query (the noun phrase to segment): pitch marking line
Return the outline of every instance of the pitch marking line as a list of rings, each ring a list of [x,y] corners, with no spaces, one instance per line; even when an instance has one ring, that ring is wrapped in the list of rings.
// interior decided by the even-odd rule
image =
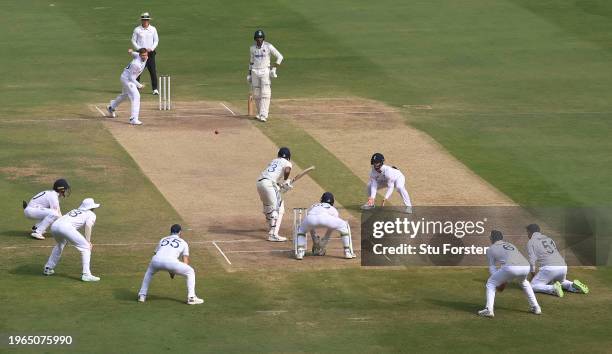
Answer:
[[[212,243],[217,249],[225,259],[230,266],[232,264],[229,259],[219,246],[218,246],[216,242],[213,241]]]
[[[106,117],[105,113],[96,105],[93,107],[95,107],[97,111],[101,114],[102,117]]]
[[[282,113],[295,116],[301,116],[324,115],[365,115],[369,114],[376,115],[392,113],[400,113],[397,111],[389,110],[391,111],[367,111],[345,112],[321,112],[299,113]]]
[[[238,243],[267,242],[266,240],[242,239],[236,240],[226,240],[204,241],[190,241],[189,244],[201,244],[224,243]],[[143,246],[156,245],[159,243],[147,242],[141,242],[139,243],[94,243],[94,247],[101,247],[105,246],[116,247],[124,247]],[[6,249],[33,248],[51,248],[56,245],[17,245],[15,246],[10,246],[0,247],[0,249]]]
[[[220,102],[221,105],[234,116],[236,116],[236,115],[227,105],[222,102]]]

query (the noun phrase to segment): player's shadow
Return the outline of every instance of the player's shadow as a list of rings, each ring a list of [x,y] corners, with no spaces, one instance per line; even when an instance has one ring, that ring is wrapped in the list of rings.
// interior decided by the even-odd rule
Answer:
[[[29,233],[22,229],[20,230],[7,230],[0,232],[0,236],[5,237],[15,238],[24,239],[30,239]],[[37,240],[32,240],[35,241]]]
[[[464,312],[472,314],[476,314],[478,310],[481,310],[484,306],[476,303],[470,302],[452,300],[434,299],[425,300],[432,304],[440,307],[444,307],[452,309],[456,311]],[[496,305],[494,310],[500,310],[512,312],[526,312],[520,310],[503,306]]]
[[[137,303],[138,292],[125,288],[121,288],[113,290],[113,295],[116,300],[127,302]],[[173,302],[184,303],[184,300],[164,296],[160,296],[152,294],[149,294],[146,301],[165,300],[171,301]]]
[[[21,265],[9,270],[9,274],[13,274],[23,276],[28,276],[44,278],[50,277],[59,278],[63,278],[80,281],[82,280],[79,276],[66,274],[62,273],[56,273],[51,276],[45,276],[42,274],[43,266],[37,263],[35,264],[31,264]]]

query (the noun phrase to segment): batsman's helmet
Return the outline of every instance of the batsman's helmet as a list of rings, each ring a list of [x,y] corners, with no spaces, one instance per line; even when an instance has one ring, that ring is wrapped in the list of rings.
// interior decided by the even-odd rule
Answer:
[[[335,201],[333,194],[330,192],[324,192],[321,198],[321,203],[327,203],[333,206]]]
[[[67,181],[68,180],[66,180],[62,178],[55,181],[53,185],[53,190],[59,193],[63,193],[65,195],[69,195],[70,193],[70,187]]]
[[[495,242],[503,239],[503,235],[501,231],[496,230],[492,230],[490,235],[490,239],[493,243]]]
[[[291,158],[291,153],[289,148],[285,147],[281,147],[278,152],[277,156],[281,158],[286,158],[284,159],[290,160]]]
[[[257,38],[265,39],[265,34],[263,30],[259,29],[255,31],[254,36],[254,40],[259,39]]]
[[[385,159],[383,154],[379,153],[374,153],[371,158],[371,165],[373,165],[376,163],[384,163]]]
[[[175,224],[171,226],[170,231],[172,235],[176,235],[180,233],[182,229],[180,224]]]

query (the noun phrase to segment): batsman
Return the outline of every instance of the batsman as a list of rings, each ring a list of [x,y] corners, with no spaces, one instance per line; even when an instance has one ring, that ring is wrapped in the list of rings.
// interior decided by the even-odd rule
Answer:
[[[276,69],[281,63],[284,57],[281,54],[272,44],[265,41],[265,33],[260,29],[254,32],[254,39],[255,43],[250,47],[250,57],[249,70],[247,80],[251,86],[252,94],[256,107],[256,119],[265,122],[268,117],[271,98],[271,78],[277,78]],[[276,59],[275,63],[271,66],[270,56],[273,55]]]

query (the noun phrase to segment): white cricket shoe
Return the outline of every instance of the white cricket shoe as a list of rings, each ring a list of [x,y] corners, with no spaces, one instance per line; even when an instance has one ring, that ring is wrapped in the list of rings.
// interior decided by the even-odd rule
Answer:
[[[143,123],[136,118],[133,118],[133,117],[129,119],[129,124],[134,125],[142,125]]]
[[[265,116],[260,114],[256,116],[257,119],[262,122],[266,122],[267,120],[267,116]]]
[[[189,297],[187,301],[187,304],[190,305],[195,305],[204,303],[204,300],[199,298],[196,296],[192,297]]]
[[[152,91],[152,95],[159,95],[159,91],[156,89]]]
[[[146,301],[146,295],[142,294],[139,294],[138,297],[137,301],[143,303]]]
[[[41,240],[43,240],[46,238],[43,235],[37,232],[33,232],[29,235],[33,238]]]
[[[530,312],[536,315],[541,315],[542,313],[541,308],[538,306],[534,306],[530,308]]]
[[[478,311],[478,315],[482,317],[487,317],[492,318],[494,317],[494,313],[493,311],[486,308],[485,309]]]
[[[347,259],[351,259],[356,258],[355,254],[348,248],[345,248],[344,251],[344,258]]]
[[[46,267],[45,267],[43,271],[43,275],[48,276],[50,276],[54,274],[55,273],[53,269]]]
[[[82,281],[87,282],[96,282],[100,280],[100,278],[95,276],[91,274],[83,274],[81,278]]]
[[[109,114],[109,117],[114,118],[118,117],[117,116],[115,108],[114,110],[110,104],[108,107],[107,105],[107,110]]]
[[[411,214],[413,213],[412,206],[407,206],[404,211],[405,214]]]
[[[282,236],[276,235],[270,235],[267,240],[271,242],[283,242],[287,240],[287,238]]]
[[[305,249],[301,248],[298,248],[296,252],[296,259],[299,260],[303,260],[304,257],[306,252]]]

